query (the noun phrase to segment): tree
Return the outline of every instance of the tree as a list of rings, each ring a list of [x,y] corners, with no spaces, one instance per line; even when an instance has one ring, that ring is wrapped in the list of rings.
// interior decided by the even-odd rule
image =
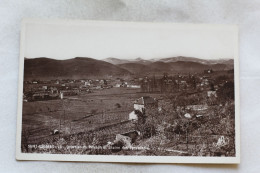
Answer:
[[[92,109],[90,113],[93,115],[95,115],[96,114],[98,110],[96,109]]]
[[[215,81],[217,83],[215,84],[220,84],[224,82],[229,80],[229,77],[226,75],[220,75],[222,76],[218,76]]]
[[[156,134],[156,124],[157,126],[161,122],[158,117],[158,111],[156,108],[152,107],[146,107],[146,109],[141,112],[142,111],[136,110],[135,111],[136,116],[137,114],[138,119],[136,125],[136,130],[140,131],[142,135],[143,138],[149,138],[154,135]]]
[[[118,103],[116,103],[115,106],[117,108],[121,108],[121,105]]]
[[[221,103],[226,103],[227,101],[234,100],[235,93],[234,92],[234,82],[226,82],[217,92],[218,98]]]

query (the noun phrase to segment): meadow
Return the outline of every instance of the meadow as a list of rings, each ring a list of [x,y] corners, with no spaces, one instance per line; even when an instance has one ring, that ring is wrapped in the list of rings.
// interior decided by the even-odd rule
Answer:
[[[63,99],[41,101],[27,102],[23,102],[22,135],[26,140],[25,144],[39,144],[57,135],[52,134],[55,129],[60,131],[59,136],[66,136],[72,134],[76,134],[80,132],[85,132],[92,131],[101,127],[126,121],[128,121],[129,112],[133,111],[133,102],[138,98],[147,94],[144,93],[140,93],[140,89],[116,88],[110,88],[112,89],[96,90],[92,93],[82,95],[67,97]],[[152,94],[155,95],[159,94]]]

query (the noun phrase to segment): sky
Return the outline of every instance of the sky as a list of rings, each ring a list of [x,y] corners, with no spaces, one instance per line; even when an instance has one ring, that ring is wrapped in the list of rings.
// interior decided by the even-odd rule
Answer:
[[[88,57],[101,60],[110,57],[125,59],[131,59],[140,58],[145,59],[164,58],[180,56],[194,57],[204,59],[233,59],[237,50],[237,31],[235,26],[229,25],[203,25],[181,24],[159,23],[145,23],[123,22],[110,22],[78,21],[50,21],[46,22],[25,22],[25,39],[21,41],[24,46],[24,57],[31,58],[46,57],[56,59],[68,59],[76,57]]]

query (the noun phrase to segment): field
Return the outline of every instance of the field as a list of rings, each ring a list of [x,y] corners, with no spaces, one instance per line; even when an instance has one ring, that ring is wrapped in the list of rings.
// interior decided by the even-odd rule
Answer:
[[[62,136],[84,132],[92,131],[99,128],[122,122],[128,121],[129,112],[133,111],[133,102],[138,98],[145,95],[144,93],[140,93],[138,89],[116,88],[110,88],[112,89],[96,90],[92,93],[78,96],[66,97],[64,99],[43,101],[27,102],[23,102],[23,120],[22,124],[23,128],[23,136],[26,136],[26,144],[36,144],[41,143],[54,136],[56,136],[51,133],[56,129],[60,131]],[[125,131],[118,131],[123,133]],[[156,96],[157,94],[152,94]]]

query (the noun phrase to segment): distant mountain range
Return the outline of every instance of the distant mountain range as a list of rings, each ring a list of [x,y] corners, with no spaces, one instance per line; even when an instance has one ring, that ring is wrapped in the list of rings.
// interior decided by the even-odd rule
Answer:
[[[131,75],[131,73],[125,69],[119,67],[115,65],[102,61],[89,58],[76,57],[76,58],[65,60],[58,60],[46,58],[25,59],[24,68],[24,79],[46,79],[69,78],[75,79],[79,78],[86,78],[100,76],[104,77],[108,75],[118,76]]]
[[[182,61],[195,62],[203,64],[220,64],[218,63],[224,64],[228,64],[232,65],[234,64],[234,60],[232,59],[216,59],[208,60],[191,57],[190,57],[176,56],[178,57],[163,58],[159,59],[155,59],[145,60],[141,58],[133,59],[127,59],[109,58],[104,59],[103,61],[109,62],[109,63],[117,65],[120,64],[131,63],[148,64],[155,62],[166,62],[164,63],[175,62]]]
[[[102,61],[105,61],[115,65],[129,63],[133,63],[144,64],[148,64],[155,61],[156,60],[145,60],[141,58],[131,59],[121,59],[115,58],[109,57],[111,58],[107,58]]]
[[[24,69],[24,76],[25,80],[36,79],[46,79],[69,78],[78,79],[85,78],[89,78],[93,77],[104,78],[110,76],[114,76],[118,77],[136,75],[162,74],[163,72],[174,73],[191,73],[195,72],[199,73],[207,69],[212,69],[216,71],[233,69],[234,62],[233,59],[206,60],[197,58],[187,57],[177,57],[157,59],[146,60],[139,58],[131,60],[130,58],[129,60],[114,58],[109,58],[102,60],[98,60],[86,57],[77,57],[72,59],[64,60],[58,60],[47,58],[41,57],[43,58],[37,58],[31,59],[25,58]]]

